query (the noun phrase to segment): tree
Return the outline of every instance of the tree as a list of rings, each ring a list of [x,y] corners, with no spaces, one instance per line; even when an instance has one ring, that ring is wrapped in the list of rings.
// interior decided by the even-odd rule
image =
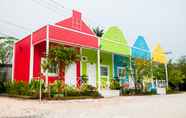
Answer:
[[[74,48],[70,47],[66,47],[62,45],[60,45],[52,44],[50,50],[49,49],[49,54],[47,55],[49,66],[47,65],[49,69],[50,69],[52,65],[55,66],[57,66],[59,70],[59,79],[63,81],[64,81],[64,75],[65,71],[68,66],[76,61],[77,61],[81,58],[80,57],[78,50]]]
[[[145,76],[150,78],[152,74],[151,71],[151,65],[150,61],[140,60],[136,60],[135,63],[136,78],[138,80],[142,80],[144,77]]]
[[[164,64],[157,63],[153,63],[152,69],[153,73],[153,78],[159,80],[165,80],[165,69]]]
[[[97,26],[98,27],[93,28],[93,30],[96,35],[96,36],[101,37],[102,37],[104,30],[105,29],[101,29],[101,28]]]
[[[143,86],[143,82],[144,78],[146,80],[152,79],[152,74],[151,69],[152,65],[151,65],[150,61],[138,59],[134,59],[132,63],[133,63],[133,70],[135,71],[133,71],[135,78],[135,89],[137,93],[137,90],[145,90],[145,86]]]
[[[11,61],[13,53],[13,45],[15,41],[16,40],[18,40],[16,38],[12,37],[0,37],[0,48],[1,46],[0,51],[0,64],[7,64],[11,63]]]
[[[185,77],[185,76],[180,67],[180,64],[178,63],[174,63],[171,61],[169,61],[168,66],[169,81],[170,85],[174,88],[179,89],[179,85],[184,83]]]
[[[186,90],[186,56],[183,56],[179,58],[177,64],[178,62],[178,65],[180,69],[181,70],[183,75],[184,75],[184,79],[182,80],[185,81],[181,84],[180,85],[180,90]]]

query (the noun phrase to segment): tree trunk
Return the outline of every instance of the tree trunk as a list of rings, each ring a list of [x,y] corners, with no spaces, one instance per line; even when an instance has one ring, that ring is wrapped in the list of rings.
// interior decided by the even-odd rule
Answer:
[[[61,80],[62,88],[64,88],[65,82],[65,65],[61,63],[59,63],[59,80]]]

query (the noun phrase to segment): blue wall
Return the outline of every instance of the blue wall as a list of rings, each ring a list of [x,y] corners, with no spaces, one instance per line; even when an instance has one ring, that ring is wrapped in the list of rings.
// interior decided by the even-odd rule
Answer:
[[[132,57],[134,58],[138,58],[146,60],[150,60],[151,58],[151,53],[149,48],[143,36],[138,36],[132,48]]]
[[[114,77],[117,77],[117,67],[126,67],[126,69],[129,69],[130,62],[129,61],[129,57],[126,57],[118,55],[114,55]],[[127,81],[128,79],[128,73],[126,73]]]

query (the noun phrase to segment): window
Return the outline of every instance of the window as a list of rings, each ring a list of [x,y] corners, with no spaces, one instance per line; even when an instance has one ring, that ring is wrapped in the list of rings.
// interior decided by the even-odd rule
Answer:
[[[108,67],[105,66],[101,66],[100,70],[101,72],[101,76],[108,76]]]
[[[50,67],[48,71],[48,76],[58,76],[58,65],[57,64],[55,65],[50,65]],[[41,59],[41,65],[45,60],[45,58],[43,56]],[[41,66],[41,73],[45,75],[43,68]]]

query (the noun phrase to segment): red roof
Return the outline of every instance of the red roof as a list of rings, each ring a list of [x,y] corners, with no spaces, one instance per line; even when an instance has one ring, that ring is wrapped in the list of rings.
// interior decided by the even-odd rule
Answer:
[[[69,18],[66,19],[59,22],[54,25],[49,25],[49,40],[55,42],[60,42],[64,44],[66,44],[83,47],[92,48],[98,48],[98,40],[95,34],[84,22],[81,18],[81,13],[76,11],[73,11],[73,15]],[[32,39],[33,44],[35,44],[40,43],[40,42],[45,40],[46,38],[46,33],[47,27],[45,26],[33,33],[33,41]]]

